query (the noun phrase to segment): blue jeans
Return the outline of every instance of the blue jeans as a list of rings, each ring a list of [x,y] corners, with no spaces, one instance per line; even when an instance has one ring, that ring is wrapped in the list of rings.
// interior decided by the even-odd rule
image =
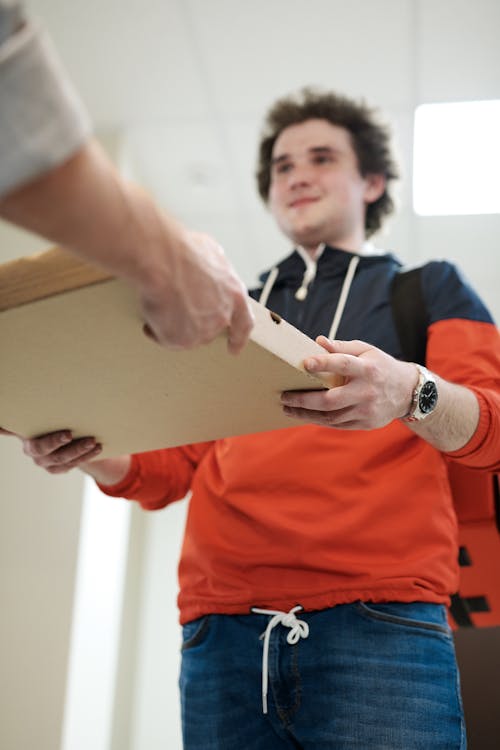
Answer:
[[[185,625],[180,683],[184,746],[187,750],[465,750],[466,742],[458,673],[453,642],[443,606],[425,603],[393,603],[375,604],[358,602],[316,612],[296,613],[297,619],[309,624],[309,635],[291,646],[287,639],[290,629],[279,623],[270,633],[268,672],[269,678],[268,713],[263,713],[261,692],[263,639],[259,637],[265,630],[271,617],[264,615],[208,615]]]

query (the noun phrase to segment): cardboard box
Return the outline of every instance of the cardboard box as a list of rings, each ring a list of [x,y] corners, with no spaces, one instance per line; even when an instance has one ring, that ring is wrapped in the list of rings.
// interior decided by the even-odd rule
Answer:
[[[24,436],[36,436],[60,429],[72,429],[75,437],[93,435],[103,444],[103,457],[286,427],[299,423],[284,416],[279,402],[282,390],[319,389],[339,384],[339,377],[328,382],[305,372],[302,365],[304,358],[324,351],[320,346],[261,305],[252,301],[256,322],[250,341],[239,356],[227,353],[225,335],[194,351],[170,351],[148,339],[142,331],[143,323],[134,291],[127,284],[87,265],[61,249],[0,265],[0,426]]]

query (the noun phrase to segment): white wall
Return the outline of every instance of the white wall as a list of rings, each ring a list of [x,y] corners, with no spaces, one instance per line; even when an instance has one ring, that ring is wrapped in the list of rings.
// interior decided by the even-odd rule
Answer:
[[[0,447],[0,470],[2,477],[0,504],[0,704],[0,747],[10,750],[54,750],[59,747],[64,702],[81,505],[81,479],[77,474],[61,477],[56,481],[30,464],[20,453],[17,441],[2,436]]]

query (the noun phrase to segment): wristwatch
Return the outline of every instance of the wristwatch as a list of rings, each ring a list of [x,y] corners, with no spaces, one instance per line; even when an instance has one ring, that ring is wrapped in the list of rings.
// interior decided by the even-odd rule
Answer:
[[[420,421],[426,418],[435,410],[438,400],[438,392],[436,380],[431,372],[421,365],[416,364],[419,374],[419,379],[416,387],[413,392],[411,405],[408,413],[403,417],[403,421],[410,422]]]

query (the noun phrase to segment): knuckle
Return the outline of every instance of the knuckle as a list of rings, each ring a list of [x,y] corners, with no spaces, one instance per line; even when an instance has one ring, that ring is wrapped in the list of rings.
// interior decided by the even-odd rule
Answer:
[[[36,439],[28,439],[25,443],[25,453],[29,456],[33,457],[42,456],[43,452],[41,449],[39,441]]]
[[[378,395],[377,389],[373,386],[368,387],[366,393],[366,409],[373,409]]]
[[[368,378],[372,381],[378,380],[378,368],[375,363],[370,361],[365,361],[365,373]]]
[[[343,356],[339,362],[341,374],[345,374],[344,375],[348,374],[349,368],[349,360],[347,357]]]

